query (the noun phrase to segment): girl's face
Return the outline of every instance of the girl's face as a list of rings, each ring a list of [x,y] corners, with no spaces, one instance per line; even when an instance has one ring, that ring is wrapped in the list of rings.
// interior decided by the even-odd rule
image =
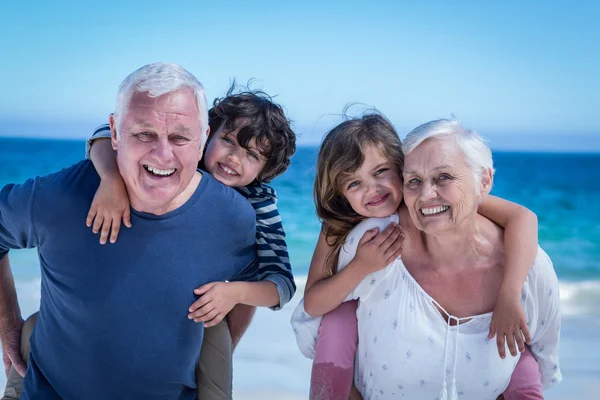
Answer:
[[[211,139],[204,156],[204,163],[207,170],[213,177],[223,184],[232,187],[240,187],[247,186],[255,180],[265,166],[266,162],[265,157],[261,154],[256,146],[256,139],[252,138],[248,144],[248,149],[243,148],[237,141],[237,134],[243,125],[232,131],[225,132],[222,125]]]
[[[369,144],[363,148],[364,162],[355,172],[342,181],[342,192],[355,212],[365,217],[387,217],[396,212],[402,200],[402,179],[394,163],[387,159],[385,155],[375,146]]]

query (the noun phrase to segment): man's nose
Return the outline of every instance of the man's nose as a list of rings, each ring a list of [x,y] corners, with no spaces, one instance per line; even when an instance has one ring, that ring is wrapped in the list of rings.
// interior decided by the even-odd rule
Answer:
[[[153,151],[154,155],[161,160],[168,160],[172,157],[173,153],[173,146],[168,139],[160,139],[155,142],[155,145]]]

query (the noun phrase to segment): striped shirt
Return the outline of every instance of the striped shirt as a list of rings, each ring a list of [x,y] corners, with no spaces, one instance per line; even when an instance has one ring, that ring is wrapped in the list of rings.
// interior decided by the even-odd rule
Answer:
[[[253,207],[256,214],[256,247],[258,258],[257,263],[258,271],[248,271],[254,278],[247,276],[239,276],[236,280],[246,281],[250,280],[269,281],[273,282],[277,289],[279,297],[279,304],[271,309],[278,310],[291,300],[296,290],[296,286],[294,281],[281,218],[277,208],[277,195],[275,190],[271,187],[262,183],[258,183],[244,187],[234,188],[248,200]],[[86,158],[90,160],[90,150],[93,140],[101,138],[110,138],[111,134],[108,123],[98,127],[86,143]]]

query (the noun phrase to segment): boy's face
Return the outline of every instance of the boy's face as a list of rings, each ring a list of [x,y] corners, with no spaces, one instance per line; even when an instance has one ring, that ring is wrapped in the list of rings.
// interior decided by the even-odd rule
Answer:
[[[209,143],[204,158],[204,163],[207,170],[214,178],[225,185],[232,187],[240,187],[247,186],[255,180],[266,164],[266,159],[259,151],[256,145],[256,139],[252,138],[248,144],[249,149],[246,149],[239,145],[237,138],[239,130],[245,126],[241,125],[232,131],[224,131],[224,124],[222,124]]]

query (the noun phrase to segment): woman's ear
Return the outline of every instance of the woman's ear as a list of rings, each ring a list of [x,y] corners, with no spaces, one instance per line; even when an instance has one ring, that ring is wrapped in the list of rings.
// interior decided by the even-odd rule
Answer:
[[[480,174],[480,185],[481,191],[479,192],[483,195],[488,195],[491,190],[493,182],[493,173],[492,169],[490,169],[482,168],[482,170]]]

